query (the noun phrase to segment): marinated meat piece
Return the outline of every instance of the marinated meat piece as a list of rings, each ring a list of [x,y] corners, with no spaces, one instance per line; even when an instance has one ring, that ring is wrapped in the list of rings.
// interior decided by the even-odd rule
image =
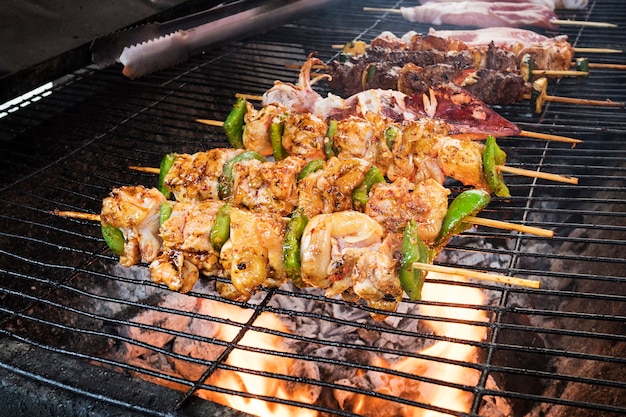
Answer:
[[[381,224],[387,233],[402,233],[408,220],[416,220],[420,239],[427,243],[432,243],[439,233],[443,219],[447,212],[449,190],[437,182],[431,179],[415,184],[404,178],[400,178],[392,183],[383,183],[375,184],[371,189],[365,213]]]
[[[172,203],[172,212],[169,218],[161,225],[160,234],[163,240],[162,254],[151,262],[150,269],[153,281],[167,285],[171,290],[183,292],[189,291],[198,279],[199,274],[223,276],[223,272],[219,262],[219,254],[213,247],[210,241],[210,232],[219,209],[224,203],[220,201],[207,200],[199,202],[182,202]]]
[[[221,286],[221,295],[240,300],[247,300],[259,286],[276,287],[281,285],[286,278],[282,257],[284,236],[286,223],[282,217],[271,213],[256,213],[233,208],[230,214],[230,238],[223,247],[220,254],[220,261],[225,270],[225,274],[230,277],[233,286]]]
[[[130,266],[142,262],[150,262],[158,255],[161,248],[161,238],[159,234],[159,211],[161,206],[166,200],[162,193],[154,188],[148,188],[140,186],[125,186],[113,189],[108,197],[104,198],[102,203],[101,218],[102,224],[120,229],[124,237],[124,252],[120,257],[120,263],[125,266]]]
[[[494,27],[516,27],[535,26],[553,30],[556,26],[550,22],[558,18],[552,9],[544,5],[528,3],[514,3],[502,2],[494,3],[486,1],[461,1],[463,2],[429,3],[414,7],[404,7],[400,8],[403,17],[408,21],[438,25],[446,24],[464,26],[473,26],[485,28]]]
[[[308,160],[324,158],[324,140],[328,127],[325,121],[321,118],[311,113],[289,113],[284,120],[284,127],[282,139],[283,146],[288,154]]]
[[[277,162],[261,162],[255,159],[241,162],[234,165],[233,170],[234,183],[232,196],[229,202],[234,206],[251,210],[251,211],[273,213],[283,216],[288,216],[295,208],[298,202],[297,183],[297,176],[307,162],[300,158],[290,156]]]
[[[327,289],[326,296],[333,296],[347,292],[348,296],[353,293],[378,306],[392,309],[403,293],[395,269],[396,264],[391,246],[383,246],[384,232],[381,225],[363,213],[352,211],[343,211],[338,213],[324,214],[313,217],[307,225],[302,236],[301,255],[302,276],[305,283],[318,288]],[[384,301],[390,298],[392,303]]]
[[[363,182],[365,175],[371,166],[371,162],[358,158],[331,158],[325,164],[324,168],[313,173],[300,180],[298,187],[298,207],[302,208],[306,215],[310,218],[321,213],[329,213],[353,209],[352,198],[352,191]]]
[[[174,196],[177,201],[191,201],[214,200],[218,200],[218,181],[223,172],[223,168],[224,164],[236,156],[243,152],[243,150],[227,148],[217,148],[204,152],[200,152],[193,154],[179,154],[164,179],[164,185],[173,192]]]
[[[271,103],[257,111],[250,102],[246,102],[247,110],[244,119],[243,142],[245,149],[255,151],[264,156],[269,156],[273,154],[269,131],[273,118],[286,111],[285,107],[279,103]]]

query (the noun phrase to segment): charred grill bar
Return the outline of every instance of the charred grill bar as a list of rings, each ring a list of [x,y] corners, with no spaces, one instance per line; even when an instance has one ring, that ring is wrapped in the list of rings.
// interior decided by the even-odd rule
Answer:
[[[301,291],[288,286],[260,292],[247,304],[220,299],[214,289],[216,278],[207,278],[188,295],[175,294],[150,282],[146,267],[122,268],[104,245],[97,226],[86,221],[62,219],[49,214],[53,209],[99,212],[102,200],[114,186],[155,183],[153,176],[128,170],[127,165],[156,166],[165,152],[194,152],[227,145],[221,130],[196,123],[197,118],[225,119],[237,92],[261,94],[277,80],[293,81],[297,75],[285,65],[302,62],[312,50],[326,63],[337,56],[331,45],[358,38],[368,42],[385,29],[400,35],[409,30],[426,32],[429,27],[406,23],[398,15],[363,13],[361,1],[346,1],[268,33],[216,48],[177,66],[131,82],[122,75],[120,65],[105,69],[83,68],[63,78],[29,105],[10,108],[0,122],[1,174],[0,215],[0,395],[9,414],[96,415],[242,415],[229,406],[215,405],[216,395],[269,401],[271,410],[285,404],[326,415],[356,416],[373,409],[400,416],[396,407],[471,416],[622,415],[626,410],[626,272],[626,116],[623,110],[549,103],[541,115],[534,115],[524,102],[496,109],[524,129],[583,139],[577,146],[520,138],[501,139],[510,165],[579,177],[578,186],[508,176],[511,199],[493,201],[482,215],[555,230],[552,240],[480,227],[454,239],[438,262],[542,281],[540,290],[473,282],[447,282],[431,276],[432,294],[418,303],[406,302],[384,322],[372,321],[369,307],[323,297],[319,290]],[[550,84],[550,94],[592,99],[626,101],[626,71],[596,69],[588,79],[563,78]],[[623,29],[562,27],[576,47],[626,48]],[[626,25],[626,7],[619,1],[591,1],[585,11],[559,11],[562,19],[605,21]],[[625,63],[623,54],[593,54],[592,62]],[[456,411],[449,398],[467,399],[468,412]],[[399,7],[407,1],[378,1],[377,7]],[[444,401],[434,402],[434,388],[443,388]],[[457,356],[458,348],[469,349],[467,356]],[[459,299],[447,297],[460,290]],[[270,390],[254,391],[263,384]]]

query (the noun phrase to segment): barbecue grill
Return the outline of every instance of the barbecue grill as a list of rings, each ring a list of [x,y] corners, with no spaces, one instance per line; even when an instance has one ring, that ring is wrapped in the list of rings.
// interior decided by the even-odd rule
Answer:
[[[179,65],[135,80],[124,78],[119,64],[104,69],[86,65],[56,80],[52,88],[4,111],[0,124],[2,157],[0,204],[0,394],[5,415],[158,415],[162,416],[245,415],[235,404],[249,402],[252,410],[277,415],[280,407],[325,415],[427,415],[500,416],[622,416],[626,410],[626,115],[624,109],[547,102],[542,115],[533,114],[526,102],[495,109],[525,130],[582,138],[578,145],[525,138],[500,139],[511,166],[578,177],[578,186],[507,175],[512,198],[493,200],[482,216],[554,230],[553,239],[478,226],[453,239],[436,263],[542,281],[539,289],[469,280],[450,281],[438,275],[428,275],[433,294],[418,302],[405,301],[383,321],[373,320],[368,306],[326,297],[318,290],[303,290],[288,286],[261,290],[246,304],[219,298],[214,287],[219,278],[207,277],[188,294],[177,294],[151,282],[145,266],[122,268],[103,242],[99,227],[88,221],[55,217],[53,209],[98,213],[111,188],[123,185],[156,185],[155,176],[130,170],[129,165],[156,166],[167,152],[194,152],[228,145],[220,128],[197,124],[196,118],[225,119],[237,93],[261,94],[277,80],[295,82],[298,73],[287,66],[302,63],[313,50],[325,62],[338,56],[332,45],[355,39],[369,41],[386,29],[400,35],[412,29],[426,33],[428,25],[409,24],[394,14],[363,12],[361,1],[343,1],[258,36],[222,44]],[[626,6],[620,1],[591,0],[586,10],[558,12],[562,19],[616,22],[621,28],[561,27],[575,46],[625,49]],[[551,82],[549,94],[599,100],[626,101],[626,71],[597,68],[588,79],[564,78]],[[623,54],[590,54],[592,62],[625,63]],[[378,0],[375,6],[397,8],[413,2]],[[464,357],[442,352],[442,347],[470,350]],[[468,409],[460,412],[451,400],[465,399]],[[324,82],[315,86],[325,95]],[[447,297],[459,290],[460,298]]]

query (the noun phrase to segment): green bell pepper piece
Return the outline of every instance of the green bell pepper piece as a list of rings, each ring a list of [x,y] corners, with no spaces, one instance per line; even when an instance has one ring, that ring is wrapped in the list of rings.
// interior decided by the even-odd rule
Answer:
[[[224,122],[223,127],[226,136],[231,146],[238,149],[243,149],[244,147],[243,141],[244,119],[247,112],[247,101],[243,98],[238,98],[231,111]]]
[[[458,234],[472,226],[464,221],[468,216],[473,216],[487,206],[491,199],[490,194],[484,190],[472,189],[463,192],[456,197],[450,205],[446,214],[444,217],[439,235],[435,241],[435,246],[440,247],[446,244],[453,235]]]
[[[167,153],[162,159],[160,165],[158,184],[158,188],[161,193],[167,198],[169,198],[171,194],[171,190],[166,186],[164,182],[166,176],[171,169],[176,158],[178,154],[174,153]]]
[[[381,172],[376,166],[372,166],[365,175],[364,179],[361,184],[354,189],[352,193],[352,200],[354,208],[360,211],[364,211],[368,201],[369,201],[369,193],[371,189],[374,184],[379,183],[385,182],[385,178]]]
[[[106,243],[111,250],[114,254],[120,256],[124,254],[124,250],[125,240],[123,234],[120,229],[113,227],[109,225],[101,224],[101,232],[104,239]]]
[[[232,194],[232,189],[234,180],[233,175],[233,169],[234,165],[240,162],[253,159],[257,159],[261,162],[267,162],[261,155],[254,151],[246,151],[236,156],[224,164],[222,174],[218,181],[218,194],[220,199],[224,199],[228,197]]]
[[[483,155],[483,167],[487,182],[493,192],[499,197],[510,197],[511,195],[509,190],[505,182],[502,174],[497,167],[506,163],[506,154],[498,145],[494,136],[489,135],[486,140]]]
[[[429,248],[419,239],[417,223],[413,220],[409,220],[404,231],[401,245],[402,259],[400,264],[399,279],[403,289],[411,300],[420,300],[422,295],[421,293],[424,282],[425,274],[423,271],[412,266],[414,262],[426,263],[429,259]]]
[[[296,209],[293,213],[288,224],[283,245],[283,260],[287,277],[299,287],[303,287],[304,285],[301,276],[300,247],[300,243],[303,232],[308,222],[308,218],[304,213],[302,209]]]
[[[230,233],[230,214],[231,208],[230,204],[226,203],[220,207],[217,214],[213,225],[211,228],[209,237],[211,244],[215,250],[219,252],[224,244],[229,239]]]

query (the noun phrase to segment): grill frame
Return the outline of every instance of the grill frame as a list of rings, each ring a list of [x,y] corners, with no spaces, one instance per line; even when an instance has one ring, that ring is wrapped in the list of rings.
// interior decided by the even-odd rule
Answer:
[[[133,82],[122,77],[119,66],[106,69],[84,68],[60,81],[52,93],[0,120],[4,186],[0,189],[0,250],[3,255],[0,268],[3,278],[0,318],[0,343],[5,351],[21,355],[2,355],[0,381],[21,386],[51,389],[50,399],[25,396],[33,401],[15,401],[15,390],[0,390],[17,411],[56,407],[54,396],[67,398],[65,413],[76,413],[96,399],[107,404],[101,415],[117,412],[160,415],[241,415],[235,411],[214,404],[90,364],[96,362],[132,372],[147,372],[80,349],[81,337],[96,336],[104,346],[111,339],[140,344],[111,331],[112,326],[126,323],[116,316],[91,311],[77,300],[101,300],[137,311],[162,309],[150,301],[100,294],[99,286],[140,287],[157,296],[168,292],[147,281],[141,281],[109,268],[117,262],[104,246],[97,228],[87,222],[55,218],[48,212],[54,208],[96,212],[110,188],[123,184],[150,183],[153,177],[119,168],[132,164],[155,166],[165,151],[194,152],[209,146],[227,146],[218,129],[203,127],[193,122],[196,118],[224,119],[236,91],[260,95],[274,79],[294,80],[296,73],[283,65],[301,61],[309,51],[317,51],[324,61],[337,54],[327,45],[359,37],[367,41],[385,29],[400,33],[409,26],[393,15],[375,16],[359,12],[359,2],[349,2],[356,26],[343,28],[341,14],[328,10],[244,42],[233,42],[167,70]],[[532,116],[522,103],[497,110],[522,128],[577,137],[586,141],[575,148],[539,141],[501,140],[514,166],[575,175],[582,181],[578,187],[512,178],[512,201],[495,201],[483,214],[556,229],[555,239],[513,236],[507,232],[479,229],[451,242],[451,250],[505,258],[506,268],[481,264],[466,267],[518,276],[540,276],[546,285],[538,290],[471,283],[463,285],[485,289],[501,301],[483,307],[492,317],[489,323],[474,323],[489,328],[489,337],[475,346],[484,352],[484,360],[462,365],[482,372],[478,387],[461,386],[462,390],[475,394],[471,415],[478,415],[484,397],[495,396],[523,403],[519,409],[529,408],[528,402],[579,407],[589,411],[624,412],[624,406],[583,402],[511,390],[502,392],[486,388],[487,375],[521,375],[530,380],[548,379],[620,390],[626,389],[626,383],[606,378],[547,373],[544,369],[519,368],[506,362],[508,356],[530,360],[536,357],[588,361],[615,368],[626,365],[626,357],[564,349],[556,342],[550,347],[525,343],[525,337],[539,334],[543,339],[605,340],[607,344],[624,344],[625,335],[592,330],[624,322],[624,315],[583,310],[580,299],[615,311],[626,302],[626,292],[589,292],[597,284],[606,284],[608,289],[625,283],[626,276],[595,271],[591,265],[620,268],[626,261],[618,252],[626,243],[624,167],[626,122],[622,111],[586,108],[571,116],[571,106],[549,103],[541,117]],[[604,85],[626,85],[626,76],[612,71],[595,71],[588,81],[562,80],[551,85],[552,94],[624,101],[624,93]],[[265,311],[288,315],[295,313],[264,305],[280,294],[349,307],[349,302],[325,300],[321,293],[295,293],[282,289],[261,291],[260,305],[243,304],[258,314]],[[617,2],[592,1],[588,13],[564,12],[562,18],[597,20],[597,16],[614,18],[617,23],[626,23],[626,10],[617,10]],[[578,46],[596,46],[607,37],[601,29],[563,29]],[[563,329],[538,326],[523,320],[546,316],[572,327]],[[55,317],[45,315],[57,309],[72,316],[78,324],[55,323]],[[109,393],[106,389],[119,383],[140,386],[131,397],[124,391]],[[299,310],[296,315],[337,324],[353,324]],[[53,336],[24,333],[19,324],[50,330]],[[538,254],[523,251],[530,242],[555,251]],[[216,301],[220,299],[214,293],[193,291],[189,296]],[[562,269],[543,271],[531,262],[537,257],[542,265],[560,264]],[[626,40],[615,37],[601,46],[622,47]],[[302,339],[298,342],[336,345],[334,341]],[[511,241],[508,245],[485,247],[483,242]],[[266,333],[274,332],[243,324],[241,336],[251,328]],[[623,62],[622,56],[599,58],[604,61]],[[512,331],[523,334],[522,341],[510,340]],[[63,364],[59,369],[46,369],[45,362]],[[403,1],[386,1],[385,6],[398,7]],[[596,260],[593,252],[600,249],[607,254]],[[182,316],[198,313],[164,310]],[[570,232],[576,229],[586,232],[582,237]],[[562,249],[578,245],[586,251]],[[325,358],[304,357],[324,364]],[[191,387],[193,381],[173,380]],[[437,336],[422,334],[425,339],[438,340]],[[560,290],[560,281],[572,282]],[[225,343],[227,349],[243,346]],[[231,366],[217,362],[221,370]],[[98,160],[97,171],[89,164]],[[64,342],[67,334],[77,339]],[[580,328],[570,321],[580,319]],[[107,383],[104,389],[93,381]]]

